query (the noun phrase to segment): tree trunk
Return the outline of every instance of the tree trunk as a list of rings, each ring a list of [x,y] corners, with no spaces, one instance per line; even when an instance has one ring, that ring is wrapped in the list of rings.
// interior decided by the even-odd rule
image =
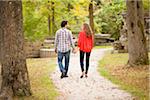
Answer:
[[[1,65],[2,53],[2,47],[1,49],[2,45],[2,36],[3,38],[2,33],[0,29],[0,67]]]
[[[127,10],[127,20],[126,24],[127,22],[128,38],[128,42],[129,58],[129,62],[128,60],[129,65],[133,66],[136,65],[143,65],[148,64],[148,53],[146,43],[146,39],[144,31],[144,20],[143,9],[142,0],[126,0]]]
[[[51,35],[51,16],[49,11],[48,18],[48,33],[50,37]],[[49,0],[48,2],[47,8],[50,12],[50,6],[52,5],[48,4],[51,2]]]
[[[30,87],[30,83],[27,68],[26,63],[26,59],[24,49],[24,45],[23,26],[22,7],[22,2],[19,0],[14,0],[16,1],[9,0],[11,1],[1,1],[0,4],[0,33],[3,37],[2,38],[2,61],[1,60],[2,66],[1,72],[2,76],[2,80],[1,91],[0,90],[1,97],[0,99],[11,100],[9,99],[13,96],[27,96],[31,95]]]
[[[90,25],[93,32],[94,34],[94,24],[93,11],[93,0],[91,0],[90,4],[89,5],[89,13]]]
[[[51,35],[51,18],[49,14],[48,16],[48,31],[50,37]]]
[[[55,32],[54,34],[55,28],[55,13],[54,2],[52,2],[52,33],[54,36]]]
[[[70,12],[71,6],[70,2],[69,4],[68,2],[68,6],[67,9],[68,7],[68,12]]]

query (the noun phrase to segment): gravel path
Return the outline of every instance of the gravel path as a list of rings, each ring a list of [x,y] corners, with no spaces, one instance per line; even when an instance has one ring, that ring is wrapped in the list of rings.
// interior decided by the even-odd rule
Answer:
[[[59,98],[58,96],[58,100],[133,100],[133,97],[128,93],[124,91],[119,89],[119,87],[113,84],[108,80],[98,74],[97,69],[98,62],[103,56],[106,49],[94,49],[92,52],[90,60],[90,65],[89,69],[88,78],[86,78],[80,79],[81,71],[79,61],[79,53],[75,54],[71,54],[70,65],[69,70],[69,74],[68,72],[69,77],[67,78],[60,79],[60,74],[58,66],[56,70],[56,71],[52,73],[51,77],[58,90],[61,94]]]

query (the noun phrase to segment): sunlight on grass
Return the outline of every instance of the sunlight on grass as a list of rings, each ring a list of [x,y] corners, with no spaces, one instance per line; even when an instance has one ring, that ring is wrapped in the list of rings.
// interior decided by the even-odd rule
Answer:
[[[19,98],[19,100],[55,100],[58,95],[59,95],[55,88],[55,87],[51,79],[50,80],[50,76],[51,72],[55,70],[55,59],[43,58],[41,59],[28,59],[27,62],[28,68],[30,79],[32,94],[33,95],[29,97]],[[17,98],[16,100],[18,100]]]
[[[110,45],[106,46],[95,46],[94,49],[98,49],[105,48],[112,48],[112,46],[108,46]]]
[[[128,54],[126,53],[114,54],[110,54],[110,52],[107,52],[103,59],[99,61],[99,65],[98,70],[102,76],[103,76],[110,80],[114,83],[119,85],[121,89],[123,89],[129,92],[141,100],[148,100],[149,95],[148,90],[149,85],[148,84],[148,66],[139,66],[132,68],[126,68],[126,66],[128,59]]]

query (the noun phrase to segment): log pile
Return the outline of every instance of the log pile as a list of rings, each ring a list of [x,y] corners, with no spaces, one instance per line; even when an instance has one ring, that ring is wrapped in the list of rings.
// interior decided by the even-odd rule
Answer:
[[[53,38],[47,38],[43,41],[45,42],[43,43],[41,48],[40,49],[40,58],[54,57],[56,57],[56,54],[54,48],[54,42],[55,38],[51,37]]]
[[[55,57],[56,57],[56,54],[54,49],[40,49],[40,58]]]
[[[103,45],[111,45],[111,43],[113,43],[115,39],[114,38],[110,38],[110,34],[96,34],[94,35],[95,39],[95,44],[96,46]]]
[[[27,59],[28,58],[36,58],[43,57],[41,58],[48,57],[52,57],[56,56],[56,55],[53,48],[54,48],[54,38],[46,38],[43,43],[38,41],[35,42],[31,42],[26,40],[25,45],[25,50]]]

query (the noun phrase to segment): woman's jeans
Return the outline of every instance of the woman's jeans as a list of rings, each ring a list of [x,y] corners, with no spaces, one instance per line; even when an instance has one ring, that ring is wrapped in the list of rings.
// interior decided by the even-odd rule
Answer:
[[[61,72],[66,74],[67,75],[69,65],[70,55],[70,50],[67,52],[63,53],[58,51],[58,61],[59,67]],[[64,57],[65,59],[65,65],[63,66],[62,62]]]
[[[80,64],[82,72],[84,71],[84,54],[86,53],[86,69],[85,74],[87,74],[88,73],[89,65],[90,54],[91,52],[84,52],[80,50]]]

